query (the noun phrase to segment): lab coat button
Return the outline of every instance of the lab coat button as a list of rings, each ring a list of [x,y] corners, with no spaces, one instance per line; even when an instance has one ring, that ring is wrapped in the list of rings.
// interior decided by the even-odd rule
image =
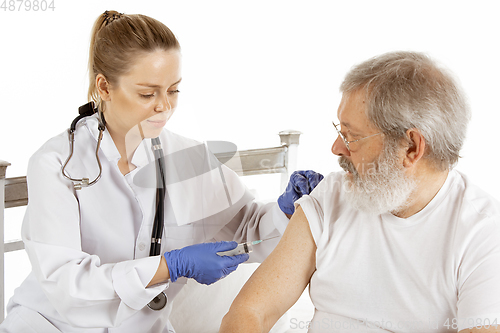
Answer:
[[[140,251],[144,251],[146,246],[145,245],[145,244],[141,242],[140,244],[139,242],[139,249]]]

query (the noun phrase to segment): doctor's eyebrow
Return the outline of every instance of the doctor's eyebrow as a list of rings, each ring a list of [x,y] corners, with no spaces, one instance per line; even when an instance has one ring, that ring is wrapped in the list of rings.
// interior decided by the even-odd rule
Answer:
[[[147,83],[139,83],[136,85],[143,86],[154,88],[161,88],[161,86],[159,85]],[[180,83],[182,79],[181,77],[180,79],[171,85],[169,86],[171,87],[176,85]]]

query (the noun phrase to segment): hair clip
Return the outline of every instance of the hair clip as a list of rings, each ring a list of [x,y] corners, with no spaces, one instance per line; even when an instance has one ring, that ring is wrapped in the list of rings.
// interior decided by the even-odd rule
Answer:
[[[106,25],[106,26],[116,20],[121,18],[124,14],[122,13],[115,14],[117,13],[110,14],[110,12],[106,10],[103,14],[105,19]]]

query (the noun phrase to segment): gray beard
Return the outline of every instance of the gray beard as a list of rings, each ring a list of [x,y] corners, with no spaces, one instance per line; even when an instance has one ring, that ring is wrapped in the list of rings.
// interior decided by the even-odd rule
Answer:
[[[416,189],[417,181],[405,175],[404,168],[397,165],[397,156],[391,152],[392,149],[386,148],[375,162],[370,164],[370,169],[361,176],[356,170],[353,164],[348,159],[343,156],[339,157],[339,165],[346,171],[350,171],[351,175],[345,174],[343,178],[343,190],[346,196],[347,202],[355,209],[373,215],[377,215],[389,212],[395,213],[403,211],[409,206],[411,193]]]

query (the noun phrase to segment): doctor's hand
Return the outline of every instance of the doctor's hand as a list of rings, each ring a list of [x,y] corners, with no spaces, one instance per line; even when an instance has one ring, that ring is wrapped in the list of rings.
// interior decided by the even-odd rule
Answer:
[[[289,183],[285,191],[278,199],[278,204],[280,208],[284,213],[288,215],[292,215],[295,211],[294,202],[303,196],[309,194],[317,186],[320,181],[324,178],[322,174],[315,172],[311,170],[305,171],[296,171],[291,174]]]
[[[185,247],[181,249],[169,251],[164,254],[170,274],[170,280],[174,282],[180,277],[194,278],[197,282],[204,284],[209,285],[228,275],[236,269],[240,263],[247,261],[249,258],[248,254],[244,254],[233,256],[218,256],[217,252],[227,251],[236,248],[237,244],[235,241],[230,242],[220,241],[222,242],[205,243],[197,244]]]

